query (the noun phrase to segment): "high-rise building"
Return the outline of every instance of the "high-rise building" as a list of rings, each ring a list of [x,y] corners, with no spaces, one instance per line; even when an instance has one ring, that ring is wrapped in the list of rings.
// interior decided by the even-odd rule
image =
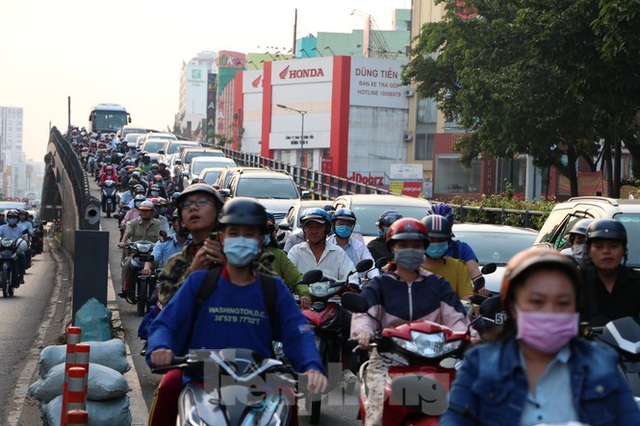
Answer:
[[[16,197],[21,196],[25,190],[26,176],[25,160],[22,148],[23,144],[23,109],[20,107],[0,107],[0,190],[3,196],[11,196]]]
[[[187,63],[183,63],[180,77],[179,110],[176,116],[176,126],[180,128],[183,134],[192,137],[200,129],[204,135],[204,127],[206,123],[208,104],[208,88],[210,79],[209,74],[215,74],[217,70],[216,61],[217,56],[215,52],[205,51],[199,53]]]

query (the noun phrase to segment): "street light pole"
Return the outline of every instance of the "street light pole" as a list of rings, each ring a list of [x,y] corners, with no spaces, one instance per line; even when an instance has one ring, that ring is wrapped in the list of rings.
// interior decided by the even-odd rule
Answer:
[[[301,127],[300,148],[300,167],[303,167],[304,159],[304,118],[307,111],[297,109],[280,104],[275,105],[280,108],[290,110],[299,113],[301,116]]]

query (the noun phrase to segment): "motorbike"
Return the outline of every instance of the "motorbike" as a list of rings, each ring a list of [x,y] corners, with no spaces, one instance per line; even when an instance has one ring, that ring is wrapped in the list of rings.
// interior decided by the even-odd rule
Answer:
[[[630,317],[623,317],[609,322],[603,327],[592,327],[587,323],[580,323],[581,327],[582,335],[588,338],[597,340],[614,349],[619,355],[618,365],[623,375],[626,379],[633,394],[636,402],[640,407],[640,324],[637,319]]]
[[[372,337],[371,346],[376,347],[381,357],[394,363],[389,369],[387,385],[385,391],[382,420],[382,425],[436,425],[439,418],[448,408],[448,392],[455,377],[456,367],[470,340],[469,329],[465,332],[454,331],[447,327],[430,321],[418,321],[391,328],[386,328]],[[361,366],[358,374],[360,386],[359,393],[359,419],[366,420],[369,392],[366,373],[369,360]],[[366,299],[356,293],[347,293],[342,296],[342,305],[354,313],[367,313],[369,307]]]
[[[340,308],[340,296],[346,292],[351,291],[359,292],[362,288],[349,282],[349,277],[354,274],[369,271],[373,266],[373,260],[365,259],[358,263],[356,270],[349,273],[344,280],[339,281],[325,275],[319,270],[311,270],[304,274],[302,282],[308,284],[311,297],[311,308],[302,310],[303,314],[314,331],[316,336],[316,345],[325,371],[329,371],[329,363],[342,363],[343,333],[348,333],[349,325],[343,320]],[[306,398],[307,410],[311,412],[310,423],[315,425],[319,422],[321,407],[321,398],[314,397]],[[330,380],[334,375],[330,375],[329,389],[337,384],[337,380]]]
[[[148,302],[151,298],[155,289],[155,274],[143,275],[140,273],[144,267],[145,262],[153,262],[155,257],[151,254],[155,243],[145,240],[127,243],[126,247],[131,255],[130,270],[127,276],[127,280],[134,278],[135,282],[129,282],[127,287],[130,295],[128,298],[129,302],[137,305],[137,314],[142,317],[146,314],[148,306]]]
[[[14,286],[15,279],[14,275],[17,271],[18,253],[22,251],[28,250],[28,243],[21,238],[16,239],[8,238],[2,238],[0,241],[0,281],[2,288],[3,298],[12,297],[14,294],[15,284]]]
[[[184,357],[174,357],[172,365],[165,367],[153,368],[152,372],[161,374],[173,369],[180,369],[190,377],[191,381],[185,384],[178,399],[179,414],[176,425],[287,425],[296,414],[294,391],[297,380],[295,372],[280,361],[264,357],[253,351],[245,349],[228,349],[218,350],[192,350]]]
[[[109,179],[104,181],[101,185],[101,199],[102,211],[106,213],[106,217],[110,218],[115,211],[117,204],[117,186],[115,181]]]

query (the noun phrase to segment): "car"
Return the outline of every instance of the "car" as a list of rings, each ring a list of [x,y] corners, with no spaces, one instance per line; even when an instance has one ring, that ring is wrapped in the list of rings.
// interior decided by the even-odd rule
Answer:
[[[140,133],[128,133],[124,138],[127,144],[127,146],[135,146],[137,147],[136,143],[138,139],[138,137],[142,136],[142,137],[146,136],[146,134]]]
[[[283,219],[278,225],[276,239],[283,244],[290,233],[297,234],[302,232],[300,221],[302,214],[306,209],[316,207],[323,207],[326,205],[331,205],[331,201],[325,200],[301,200],[291,206]]]
[[[141,151],[146,152],[149,156],[152,162],[164,161],[165,157],[166,150],[169,143],[166,139],[153,139],[144,141],[140,149]]]
[[[333,204],[336,209],[343,208],[348,208],[353,211],[357,219],[354,232],[362,234],[365,242],[367,244],[377,236],[377,230],[376,223],[381,213],[387,210],[396,210],[405,217],[411,217],[419,220],[426,216],[431,204],[428,200],[421,198],[388,194],[353,194],[339,196],[334,200]]]
[[[247,170],[260,170],[263,168],[251,167],[225,167],[225,168],[220,175],[215,183],[218,185],[220,189],[228,189],[231,178],[235,172],[242,169],[246,171]]]
[[[154,132],[150,133],[147,133],[145,138],[145,142],[149,140],[161,139],[164,140],[178,140],[178,138],[174,135],[170,133]]]
[[[169,143],[166,149],[165,161],[166,161],[172,166],[175,159],[179,157],[181,148],[184,147],[195,147],[193,148],[201,147],[200,143],[196,141],[173,140],[168,142]]]
[[[127,125],[123,126],[119,133],[119,137],[126,139],[129,134],[145,134],[149,131],[147,129],[132,125]]]
[[[229,188],[221,190],[225,196],[234,197],[249,197],[258,199],[260,203],[264,205],[266,209],[273,214],[277,226],[286,214],[291,206],[302,199],[306,199],[310,197],[310,193],[307,191],[300,192],[292,177],[285,172],[281,171],[263,169],[251,170],[240,169],[234,173],[230,181]]]
[[[468,244],[474,251],[478,259],[478,263],[480,267],[490,263],[495,263],[497,267],[495,272],[485,275],[485,288],[495,293],[499,293],[506,264],[511,257],[521,251],[534,245],[538,232],[532,229],[502,225],[471,223],[454,223],[452,231],[455,238]]]
[[[538,234],[536,245],[549,244],[559,250],[570,247],[569,232],[577,221],[587,218],[596,219],[616,219],[624,224],[628,238],[627,249],[628,253],[626,265],[633,268],[640,269],[640,200],[634,199],[617,199],[606,197],[592,196],[572,197],[565,202],[556,204],[545,221]]]
[[[221,173],[225,168],[223,167],[207,167],[202,170],[198,176],[199,179],[210,185],[215,185],[216,182]]]
[[[198,178],[202,170],[206,168],[215,167],[222,169],[226,166],[236,166],[235,161],[227,157],[209,156],[199,156],[192,159],[189,171],[183,171],[183,187],[188,186],[194,178]]]
[[[186,146],[181,148],[179,158],[176,158],[173,163],[172,174],[177,191],[181,191],[184,189],[183,184],[183,172],[188,172],[190,167],[191,161],[194,157],[203,156],[225,157],[224,152],[218,149],[202,147],[192,147]]]

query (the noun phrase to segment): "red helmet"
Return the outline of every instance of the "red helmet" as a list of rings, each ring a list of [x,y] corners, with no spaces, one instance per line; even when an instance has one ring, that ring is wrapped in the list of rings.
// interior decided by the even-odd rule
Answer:
[[[419,220],[412,218],[403,218],[395,221],[390,227],[386,236],[386,242],[388,249],[397,241],[420,241],[424,243],[425,247],[427,247],[429,243],[428,236],[428,232],[426,228]]]

